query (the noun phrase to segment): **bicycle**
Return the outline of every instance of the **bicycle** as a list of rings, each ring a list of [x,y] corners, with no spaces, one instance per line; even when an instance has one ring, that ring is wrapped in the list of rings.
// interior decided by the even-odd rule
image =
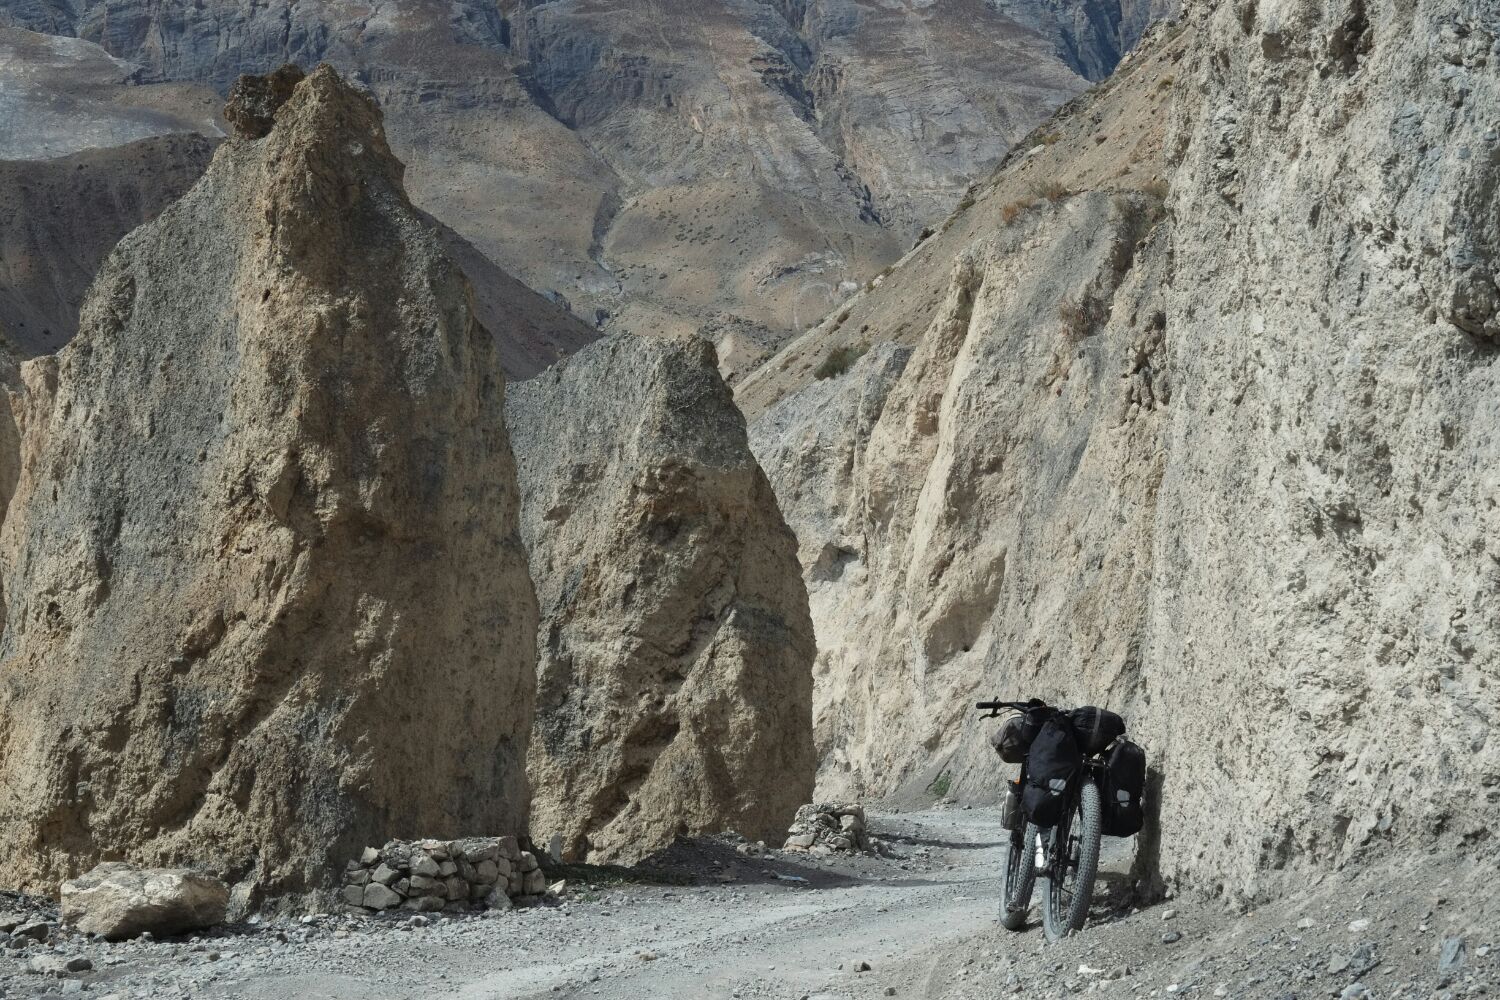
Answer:
[[[1045,878],[1042,902],[1043,929],[1050,943],[1082,929],[1088,914],[1097,873],[1103,825],[1101,790],[1105,780],[1105,763],[1102,752],[1083,755],[1083,765],[1069,787],[1061,820],[1045,830],[1028,821],[1013,824],[1005,881],[1000,907],[1000,922],[1007,930],[1023,930],[1037,876]],[[987,718],[998,718],[1004,709],[1018,712],[1049,707],[1037,702],[994,702],[978,702],[975,708],[989,711]],[[1018,786],[1025,788],[1027,766],[1023,762]]]

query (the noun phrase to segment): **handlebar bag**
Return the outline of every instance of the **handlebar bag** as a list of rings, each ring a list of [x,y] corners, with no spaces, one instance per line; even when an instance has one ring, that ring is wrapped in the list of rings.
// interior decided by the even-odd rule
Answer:
[[[1143,798],[1146,780],[1146,758],[1144,750],[1133,742],[1122,740],[1111,752],[1106,763],[1103,797],[1102,833],[1110,836],[1121,837],[1133,836],[1141,830],[1143,823]]]
[[[1027,818],[1039,828],[1048,828],[1056,825],[1063,816],[1068,800],[1068,792],[1082,764],[1082,757],[1067,717],[1058,712],[1044,724],[1031,745],[1025,769],[1025,785],[1022,795],[1022,808]]]
[[[1003,761],[1013,764],[1023,763],[1034,740],[1052,712],[1044,706],[1033,706],[1020,714],[1010,717],[991,738],[992,745]]]
[[[1126,729],[1124,719],[1114,712],[1091,706],[1087,706],[1071,711],[1069,716],[1079,748],[1086,755],[1100,754],[1116,739],[1124,735]]]

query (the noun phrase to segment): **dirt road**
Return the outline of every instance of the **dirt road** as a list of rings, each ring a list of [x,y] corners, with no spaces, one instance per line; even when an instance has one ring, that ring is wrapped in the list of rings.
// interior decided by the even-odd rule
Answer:
[[[976,1000],[1003,995],[1208,996],[1287,998],[1457,998],[1495,993],[1500,906],[1493,895],[1465,891],[1485,874],[1470,860],[1425,858],[1318,881],[1304,894],[1249,913],[1209,900],[1173,901],[1132,908],[1124,881],[1133,841],[1108,841],[1098,902],[1085,935],[1048,947],[1038,926],[1013,935],[994,923],[1004,853],[994,811],[952,809],[872,818],[873,829],[891,843],[897,857],[816,861],[800,854],[747,859],[723,841],[696,841],[674,850],[667,875],[690,876],[694,884],[573,882],[562,903],[487,917],[357,919],[327,916],[310,921],[242,928],[199,940],[85,946],[94,969],[77,976],[95,998],[242,998],[246,1000],[377,1000],[575,998],[582,1000],[751,1000],[857,1000],[888,996]],[[62,992],[65,982],[8,970],[0,974],[0,995],[16,997]]]

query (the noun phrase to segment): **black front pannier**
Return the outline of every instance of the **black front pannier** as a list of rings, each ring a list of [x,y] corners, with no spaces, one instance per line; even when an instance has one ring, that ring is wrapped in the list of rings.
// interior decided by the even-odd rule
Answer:
[[[1022,797],[1022,807],[1027,818],[1039,828],[1051,828],[1063,817],[1068,799],[1068,792],[1082,763],[1082,758],[1067,717],[1059,713],[1044,724],[1031,746],[1025,771],[1026,783]]]
[[[1117,744],[1108,757],[1103,795],[1103,817],[1102,832],[1108,836],[1123,837],[1133,836],[1141,830],[1143,823],[1143,800],[1146,778],[1146,757],[1143,749],[1133,742],[1123,740]]]
[[[1102,753],[1116,738],[1124,735],[1126,727],[1123,718],[1114,712],[1091,706],[1074,709],[1069,716],[1080,751],[1086,755]]]
[[[1035,738],[1051,714],[1051,710],[1039,703],[1019,714],[1008,719],[991,739],[992,744],[1003,761],[1014,764],[1023,763]]]

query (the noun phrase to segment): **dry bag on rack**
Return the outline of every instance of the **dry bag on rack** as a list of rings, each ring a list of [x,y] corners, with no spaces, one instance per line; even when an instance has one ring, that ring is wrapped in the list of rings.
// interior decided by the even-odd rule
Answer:
[[[1003,761],[1015,764],[1023,763],[1026,759],[1031,746],[1037,735],[1052,713],[1045,705],[1038,702],[1025,711],[1008,719],[991,739],[992,744]]]
[[[1103,815],[1102,832],[1108,836],[1123,837],[1134,836],[1143,826],[1143,798],[1146,779],[1146,758],[1143,748],[1132,742],[1123,739],[1114,748],[1107,759],[1105,782],[1103,790]]]
[[[1063,817],[1070,789],[1083,762],[1068,718],[1059,712],[1045,723],[1030,746],[1025,773],[1025,786],[1022,797],[1023,810],[1028,820],[1041,828],[1053,827]]]
[[[1114,712],[1091,706],[1087,706],[1071,711],[1069,716],[1080,751],[1086,755],[1102,753],[1115,739],[1124,735],[1126,727],[1123,718]]]

